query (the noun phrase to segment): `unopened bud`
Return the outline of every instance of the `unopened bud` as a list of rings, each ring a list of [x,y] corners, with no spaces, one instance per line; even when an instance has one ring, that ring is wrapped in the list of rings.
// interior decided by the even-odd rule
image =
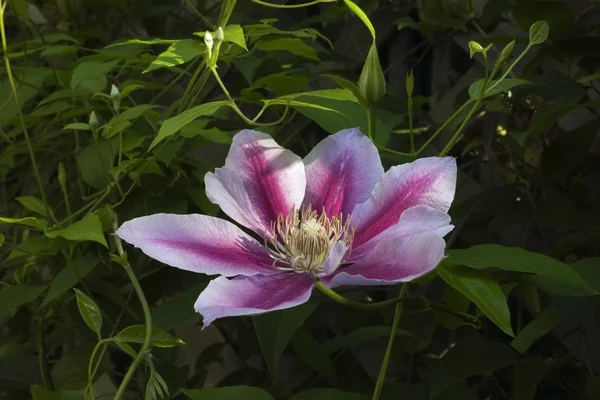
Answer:
[[[224,41],[224,32],[222,28],[223,27],[218,27],[218,28],[215,33],[214,39],[216,42],[220,42]]]
[[[113,84],[111,87],[110,95],[112,102],[114,111],[118,113],[118,112],[120,108],[121,95],[119,90],[116,85]]]
[[[92,129],[93,130],[99,126],[99,121],[95,112],[96,111],[92,111],[90,114],[88,123]]]
[[[375,43],[372,44],[368,54],[362,71],[359,80],[359,90],[363,98],[367,100],[368,103],[373,104],[380,100],[385,95],[386,87],[385,77],[379,60],[377,49]]]
[[[204,41],[207,47],[208,52],[208,56],[210,59],[211,55],[213,46],[213,37],[207,30],[204,36]]]

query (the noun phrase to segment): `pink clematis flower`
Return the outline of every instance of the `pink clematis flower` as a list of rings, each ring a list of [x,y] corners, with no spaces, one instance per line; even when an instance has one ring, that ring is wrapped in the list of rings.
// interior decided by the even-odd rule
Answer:
[[[258,241],[229,221],[204,215],[155,214],[125,222],[117,232],[118,236],[150,256],[168,265],[195,272],[221,276],[211,281],[195,302],[195,309],[203,315],[205,327],[220,317],[258,314],[299,305],[308,300],[317,278],[330,288],[345,285],[389,285],[414,279],[434,269],[443,257],[445,245],[443,236],[453,229],[447,212],[454,197],[457,170],[454,158],[423,158],[411,163],[393,167],[384,173],[377,149],[358,129],[347,129],[325,138],[303,159],[280,146],[267,134],[245,129],[235,136],[224,166],[205,176],[206,195],[237,223],[253,231],[264,240]]]

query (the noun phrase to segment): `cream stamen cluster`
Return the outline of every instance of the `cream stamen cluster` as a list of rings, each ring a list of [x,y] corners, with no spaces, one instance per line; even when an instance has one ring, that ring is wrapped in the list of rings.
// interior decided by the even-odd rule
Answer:
[[[353,231],[350,227],[348,217],[345,222],[342,214],[332,217],[328,217],[324,210],[319,214],[309,206],[300,211],[293,208],[287,216],[280,214],[277,219],[271,223],[271,231],[272,237],[269,239],[265,238],[265,245],[273,261],[273,266],[281,270],[289,270],[299,273],[308,273],[319,274],[323,272],[323,265],[334,243],[342,239],[350,249],[353,238]]]

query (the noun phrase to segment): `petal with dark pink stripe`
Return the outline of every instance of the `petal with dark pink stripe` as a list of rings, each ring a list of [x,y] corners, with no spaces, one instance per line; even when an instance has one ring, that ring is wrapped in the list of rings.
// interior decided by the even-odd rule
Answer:
[[[324,209],[329,216],[335,216],[342,213],[347,215],[351,213],[355,206],[368,199],[375,185],[379,180],[384,172],[377,149],[368,138],[356,128],[341,131],[322,140],[303,160],[306,170],[307,186],[306,190],[305,205],[311,204],[313,209],[319,211]]]
[[[205,327],[211,324],[215,319],[232,316],[255,315],[271,311],[294,307],[306,302],[310,297],[314,282],[312,276],[307,274],[283,273],[275,275],[265,276],[260,275],[249,277],[238,277],[231,279],[219,277],[210,282],[206,289],[199,296],[195,304],[195,310],[204,316],[203,322]]]
[[[115,233],[123,240],[139,248],[147,255],[165,264],[182,269],[210,275],[236,276],[241,275],[273,274],[278,272],[272,267],[272,261],[262,245],[228,221],[208,216],[195,214],[187,215],[163,214],[156,214],[126,221]]]
[[[234,136],[232,145],[226,160],[225,167],[214,174],[208,174],[205,180],[207,197],[214,203],[220,206],[231,218],[262,235],[269,230],[271,222],[276,220],[279,214],[287,215],[292,207],[299,208],[303,202],[306,186],[306,177],[302,160],[290,151],[281,147],[267,134],[250,130],[243,130]],[[260,226],[255,226],[255,221],[259,221]]]
[[[355,208],[352,214],[352,220],[356,226],[354,246],[358,247],[396,224],[404,211],[415,206],[427,206],[443,212],[447,212],[454,197],[456,182],[457,169],[455,160],[451,157],[431,157],[417,160],[411,163],[393,167],[387,171],[376,185],[370,198]]]
[[[443,258],[445,245],[443,238],[433,233],[429,233],[421,235],[406,237],[400,239],[390,238],[379,241],[371,252],[354,264],[346,268],[339,269],[331,278],[328,283],[332,287],[347,285],[367,286],[374,285],[388,285],[412,280],[433,270]]]
[[[450,224],[451,217],[446,213],[427,206],[415,206],[404,211],[396,224],[382,232],[362,245],[352,249],[350,261],[357,261],[371,251],[380,240],[391,238],[399,239],[408,236],[413,236],[428,233],[434,233],[443,237],[455,227]]]

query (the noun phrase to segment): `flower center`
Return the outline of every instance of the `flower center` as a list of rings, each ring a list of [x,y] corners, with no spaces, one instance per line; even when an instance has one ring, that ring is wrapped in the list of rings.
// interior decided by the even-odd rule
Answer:
[[[342,215],[329,218],[324,211],[319,215],[309,206],[298,212],[294,207],[287,216],[279,215],[276,221],[272,222],[271,227],[272,239],[265,239],[265,245],[270,255],[274,259],[273,266],[282,270],[289,270],[299,273],[307,273],[318,274],[324,272],[324,264],[334,243],[342,239],[349,249],[353,238],[353,231],[349,225],[349,219],[344,223]]]

